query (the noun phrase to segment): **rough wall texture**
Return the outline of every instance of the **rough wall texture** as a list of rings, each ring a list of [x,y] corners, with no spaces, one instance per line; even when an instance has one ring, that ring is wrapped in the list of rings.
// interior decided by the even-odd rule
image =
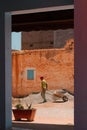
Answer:
[[[54,47],[59,48],[65,47],[64,46],[66,43],[67,39],[75,38],[74,37],[74,30],[72,29],[70,29],[62,30],[61,29],[59,30],[54,31]]]
[[[37,92],[41,91],[40,82],[40,76],[44,76],[48,83],[48,89],[59,89],[63,88],[67,89],[71,91],[74,91],[74,47],[72,39],[71,41],[68,41],[65,47],[66,48],[58,49],[47,49],[31,50],[13,51],[12,54],[12,94],[14,97],[21,96],[25,96],[31,93],[32,92]],[[28,69],[33,69],[34,71],[34,80],[28,80],[27,77],[27,70],[30,70]]]
[[[28,49],[26,50],[31,49],[42,49],[43,48],[44,49],[49,48],[53,48],[53,44],[54,38],[53,31],[49,30],[47,31],[36,31],[26,32],[22,32],[22,48],[23,50]]]
[[[22,50],[35,49],[40,49],[44,48],[42,49],[53,48],[60,48],[64,47],[65,43],[66,45],[66,40],[72,38],[74,38],[74,31],[73,29],[69,29],[63,30],[59,29],[61,30],[56,30],[40,31],[36,31],[26,32],[22,32]]]

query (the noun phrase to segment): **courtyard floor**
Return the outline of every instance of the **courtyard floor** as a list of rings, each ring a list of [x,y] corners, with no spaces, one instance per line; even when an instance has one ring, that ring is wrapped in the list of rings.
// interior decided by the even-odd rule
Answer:
[[[28,120],[15,121],[14,119],[14,115],[12,113],[12,120],[13,126],[13,130],[25,130],[23,129],[28,130],[44,130],[48,129],[52,130],[56,129],[54,130],[73,130],[74,124],[74,96],[72,96],[68,94],[66,95],[68,95],[68,99],[70,99],[66,102],[52,102],[52,100],[49,100],[45,103],[40,103],[41,99],[39,102],[38,100],[38,103],[34,101],[33,103],[33,107],[37,109],[34,121],[30,122],[26,121]],[[35,94],[32,98],[32,99],[35,98],[36,95]],[[40,96],[39,94],[38,97]],[[26,100],[27,102],[27,99]],[[23,103],[23,100],[22,101]]]

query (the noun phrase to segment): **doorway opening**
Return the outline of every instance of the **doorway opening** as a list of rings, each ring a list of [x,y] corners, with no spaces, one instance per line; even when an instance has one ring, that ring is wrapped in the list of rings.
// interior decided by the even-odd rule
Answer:
[[[74,12],[74,9],[64,9],[66,10],[62,10],[39,12],[23,14],[13,14],[12,17],[12,31],[15,32],[21,32],[21,50],[19,51],[12,51],[12,86],[13,92],[12,90],[13,100],[13,107],[15,107],[15,104],[20,102],[24,103],[25,107],[27,102],[32,102],[33,106],[37,108],[37,115],[35,118],[36,122],[34,123],[61,124],[70,124],[74,125],[74,20],[73,16]],[[48,83],[48,89],[46,93],[47,101],[48,102],[40,104],[41,100],[40,90],[41,92],[40,83],[40,76],[44,76]],[[62,94],[68,98],[68,100],[64,101],[62,97],[60,98],[54,96],[55,91]],[[33,70],[33,79],[28,80],[27,77],[27,72],[28,70]],[[30,71],[29,75],[28,76],[32,77],[32,72]],[[53,113],[52,115],[49,113]]]

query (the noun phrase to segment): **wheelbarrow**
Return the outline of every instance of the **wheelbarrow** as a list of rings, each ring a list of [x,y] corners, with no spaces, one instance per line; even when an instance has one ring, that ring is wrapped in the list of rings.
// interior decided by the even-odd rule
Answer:
[[[48,92],[46,92],[52,96],[53,101],[58,102],[64,102],[68,101],[68,98],[65,94],[66,92],[62,90],[58,90],[60,91]]]
[[[63,102],[64,102],[68,101],[68,97],[62,93],[53,93],[53,99],[56,101],[60,100],[61,98]]]

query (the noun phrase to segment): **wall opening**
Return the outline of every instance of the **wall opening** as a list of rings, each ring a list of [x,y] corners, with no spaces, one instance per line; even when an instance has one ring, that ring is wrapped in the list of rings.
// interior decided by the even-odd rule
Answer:
[[[27,102],[29,99],[30,103],[32,101],[33,106],[37,108],[40,113],[43,113],[43,117],[42,115],[37,113],[36,120],[38,121],[35,123],[43,123],[43,118],[46,122],[44,123],[53,124],[62,124],[62,125],[66,124],[70,124],[74,125],[74,77],[73,79],[74,71],[74,41],[73,28],[64,29],[66,28],[61,29],[60,30],[61,26],[60,24],[58,30],[53,29],[34,30],[21,31],[22,37],[21,41],[22,45],[21,52],[15,51],[12,52],[13,63],[12,61],[13,69],[13,98],[13,102],[14,108],[16,103],[20,102],[20,99],[22,104],[23,102],[26,108],[26,103],[25,104],[24,101],[27,95],[28,99],[28,100],[25,101]],[[45,103],[41,103],[42,101],[40,93],[41,92],[40,81],[40,76],[44,76],[48,83],[48,89],[46,93],[47,98],[47,102]],[[28,80],[33,80],[35,81],[26,82],[25,69],[30,67],[34,67],[36,69],[35,80],[34,80],[34,70],[28,70],[27,77]],[[63,100],[64,95],[69,100]],[[18,98],[17,102],[15,103],[14,102],[15,98],[16,99]],[[50,115],[49,119],[47,120],[47,115]],[[22,62],[22,67],[20,70],[20,65]],[[54,96],[56,91],[58,95]],[[22,80],[21,78],[21,72],[23,72],[22,74]],[[53,118],[57,118],[54,122]],[[21,79],[22,81],[22,86],[20,85],[21,83]],[[55,114],[56,111],[59,114]],[[39,108],[43,107],[43,109]],[[62,115],[61,117],[61,113],[62,111]],[[60,118],[61,120],[57,119]],[[52,115],[49,114],[52,113]],[[61,20],[60,23],[62,22]],[[24,25],[23,28],[24,30]],[[51,117],[54,116],[56,117]],[[57,24],[56,27],[57,28]]]

